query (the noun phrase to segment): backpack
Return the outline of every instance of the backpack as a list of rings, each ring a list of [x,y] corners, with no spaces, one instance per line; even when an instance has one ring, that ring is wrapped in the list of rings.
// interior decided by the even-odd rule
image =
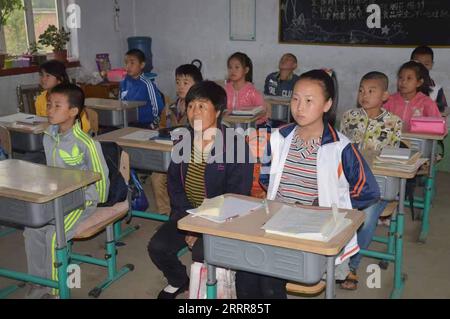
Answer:
[[[112,206],[119,202],[126,201],[128,192],[128,187],[124,179],[119,170],[120,164],[120,160],[122,149],[120,146],[113,142],[100,142],[100,143],[105,160],[109,170],[109,175],[108,175],[110,183],[108,198],[105,203],[100,203],[96,206],[101,207]]]
[[[132,183],[130,183],[131,195],[131,208],[134,210],[141,211],[145,211],[149,206],[149,204],[142,185],[136,173],[132,168],[130,171],[131,179]]]

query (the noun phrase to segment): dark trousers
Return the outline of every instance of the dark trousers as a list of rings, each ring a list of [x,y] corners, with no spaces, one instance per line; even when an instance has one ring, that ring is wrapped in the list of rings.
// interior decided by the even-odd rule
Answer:
[[[148,252],[151,259],[160,271],[161,270],[171,286],[176,287],[180,287],[187,283],[189,279],[186,272],[186,268],[177,257],[177,254],[179,250],[187,246],[185,239],[187,233],[179,230],[175,221],[169,221],[164,223],[150,240],[148,247]],[[203,242],[201,236],[195,243],[192,249],[192,260],[204,263],[203,262]]]
[[[236,293],[238,299],[287,299],[286,286],[286,280],[262,275],[241,271],[236,271]]]

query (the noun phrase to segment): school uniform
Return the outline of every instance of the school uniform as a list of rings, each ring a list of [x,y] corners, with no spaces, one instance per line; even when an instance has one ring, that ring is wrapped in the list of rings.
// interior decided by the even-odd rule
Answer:
[[[120,83],[120,99],[126,101],[146,101],[145,105],[138,108],[138,122],[142,125],[149,126],[152,124],[158,126],[160,119],[160,115],[164,105],[163,99],[159,90],[156,86],[153,81],[141,74],[137,79],[127,75]]]
[[[46,157],[47,165],[55,167],[94,171],[101,175],[101,179],[94,184],[89,185],[85,189],[85,207],[78,208],[64,217],[64,222],[66,235],[66,239],[70,240],[73,236],[78,225],[92,214],[95,210],[98,203],[102,203],[107,200],[109,188],[108,169],[100,145],[84,132],[81,129],[79,122],[77,121],[70,130],[64,133],[58,133],[59,125],[50,125],[44,134],[43,143]],[[55,225],[50,224],[40,228],[25,228],[23,235],[25,239],[25,249],[27,257],[28,273],[34,275],[50,279],[57,280],[57,271],[54,266],[55,260],[56,236],[55,229]]]

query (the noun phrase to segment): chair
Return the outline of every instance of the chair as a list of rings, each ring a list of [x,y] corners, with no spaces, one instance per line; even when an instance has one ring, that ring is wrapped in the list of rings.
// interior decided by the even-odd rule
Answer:
[[[42,90],[38,84],[33,84],[29,85],[18,85],[16,89],[17,98],[18,102],[18,105],[20,112],[31,114],[36,114],[35,103],[36,97],[40,94]]]
[[[12,158],[12,153],[11,138],[9,130],[5,127],[4,126],[0,126],[0,145],[7,154],[8,154],[9,158]]]
[[[304,285],[297,283],[292,283],[290,282],[286,284],[286,289],[288,293],[302,294],[311,295],[316,295],[320,293],[324,290],[326,286],[325,282],[321,280],[317,284],[313,285]]]
[[[93,133],[90,135],[97,136],[98,134],[99,129],[98,118],[98,114],[94,109],[86,108],[85,107],[84,112],[86,112],[90,125],[90,133]]]
[[[98,297],[104,289],[108,287],[117,280],[130,271],[134,271],[134,265],[127,264],[119,270],[117,270],[117,259],[116,240],[114,232],[114,225],[122,220],[128,213],[130,209],[129,198],[123,202],[117,203],[111,207],[100,207],[88,218],[79,225],[76,230],[73,238],[69,245],[70,257],[73,261],[83,262],[108,268],[108,275],[106,280],[94,288],[89,292],[89,296]],[[106,230],[106,249],[105,260],[83,255],[76,254],[72,252],[72,241],[82,240],[90,238]],[[129,158],[128,154],[122,150],[119,170],[125,181],[128,185],[130,175]]]

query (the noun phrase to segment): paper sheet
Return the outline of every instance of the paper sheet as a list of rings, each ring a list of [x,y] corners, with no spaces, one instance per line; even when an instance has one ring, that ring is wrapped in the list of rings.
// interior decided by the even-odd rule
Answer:
[[[135,132],[134,132],[124,136],[120,137],[122,139],[134,140],[139,141],[148,141],[152,138],[156,136],[158,136],[158,131],[140,130]]]

